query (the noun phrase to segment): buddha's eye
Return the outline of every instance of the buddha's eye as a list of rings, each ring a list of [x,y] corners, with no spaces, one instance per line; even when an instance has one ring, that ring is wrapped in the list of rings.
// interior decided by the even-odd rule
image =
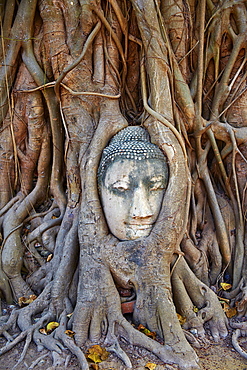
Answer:
[[[119,192],[123,192],[128,190],[128,188],[119,186],[120,187],[113,187],[113,189],[119,191]]]
[[[150,191],[163,190],[165,189],[165,182],[163,177],[158,177],[160,178],[156,178],[150,181],[149,189]]]
[[[117,194],[120,193],[120,194],[125,192],[129,190],[129,188],[130,188],[128,183],[122,182],[118,182],[114,183],[111,187],[112,191],[113,191]]]
[[[161,183],[157,184],[150,184],[150,191],[163,190],[165,189],[164,185]]]

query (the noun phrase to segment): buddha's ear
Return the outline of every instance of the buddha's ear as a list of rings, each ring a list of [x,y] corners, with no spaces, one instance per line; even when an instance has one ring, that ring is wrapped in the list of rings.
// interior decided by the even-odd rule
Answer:
[[[143,124],[150,134],[151,142],[159,146],[159,147],[167,158],[169,170],[169,176],[168,185],[164,196],[163,203],[158,219],[151,233],[151,236],[160,235],[169,249],[172,248],[176,249],[180,243],[181,240],[186,229],[189,209],[191,188],[191,180],[184,151],[175,135],[170,129],[160,122],[150,117]]]

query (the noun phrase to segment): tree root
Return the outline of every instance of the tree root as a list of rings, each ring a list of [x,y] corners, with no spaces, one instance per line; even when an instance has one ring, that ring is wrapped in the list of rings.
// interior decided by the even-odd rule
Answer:
[[[13,297],[9,280],[8,278],[2,269],[1,264],[1,260],[0,262],[0,291],[5,298],[6,302],[9,303],[13,302]],[[1,252],[0,254],[0,259],[1,257]]]
[[[32,339],[32,334],[33,333],[29,332],[26,337],[26,340],[23,351],[22,352],[20,358],[13,368],[13,369],[18,367],[23,361],[27,352],[27,351]]]
[[[13,341],[13,337],[6,331],[5,330],[2,334],[8,342],[9,342]]]
[[[34,361],[32,363],[29,367],[29,369],[31,369],[35,368],[38,363],[48,355],[46,354],[43,355],[39,357]]]
[[[115,353],[117,356],[117,357],[121,359],[127,368],[132,368],[132,364],[128,356],[127,355],[120,346],[119,342],[116,337],[115,343],[108,347],[106,347],[108,351]]]
[[[172,364],[178,364],[181,369],[190,369],[197,368],[197,357],[194,351],[187,342],[178,323],[172,321],[173,315],[165,316],[164,312],[171,310],[170,302],[166,291],[153,288],[154,294],[152,294],[151,301],[145,302],[146,311],[140,312],[148,319],[148,311],[150,304],[162,322],[162,333],[167,328],[169,332],[167,338],[167,342],[164,346],[134,328],[123,316],[121,312],[121,303],[119,295],[110,272],[106,266],[100,265],[85,257],[83,271],[81,271],[81,282],[79,286],[80,291],[78,297],[77,303],[73,317],[73,331],[75,331],[75,340],[77,345],[81,346],[87,342],[88,336],[92,341],[97,342],[106,335],[104,342],[109,351],[109,347],[129,368],[131,365],[129,359],[122,349],[118,342],[119,338],[123,339],[131,345],[142,347],[153,353],[165,363]],[[152,316],[150,320],[152,324],[155,318]],[[84,273],[87,279],[83,278]],[[106,326],[103,331],[104,324]]]
[[[66,310],[64,310],[61,315],[59,327],[55,330],[55,335],[57,340],[58,338],[65,346],[65,347],[69,349],[71,353],[73,353],[77,358],[80,364],[82,370],[88,370],[89,368],[86,358],[84,354],[80,348],[75,344],[74,339],[68,336],[65,332],[67,325],[68,319]]]
[[[17,322],[17,318],[19,313],[18,312],[17,310],[13,310],[10,315],[7,321],[3,324],[2,325],[0,328],[0,335],[1,335],[5,332],[12,326]]]
[[[44,223],[43,223],[28,235],[27,242],[30,243],[33,241],[37,240],[41,237],[44,232],[56,226],[59,226],[61,223],[63,219],[63,215],[58,218],[49,220]]]
[[[247,307],[247,288],[246,286],[242,286],[244,285],[242,281],[242,284],[240,286],[241,292],[238,296],[236,300],[239,302],[237,306],[238,316],[240,317],[244,317],[242,316],[246,315]],[[239,297],[240,299],[240,300],[238,299]]]
[[[50,316],[48,315],[44,315],[38,322],[28,329],[21,332],[13,341],[8,343],[3,347],[0,350],[0,356],[5,353],[12,349],[15,345],[22,341],[26,336],[27,338],[27,344],[29,345],[31,341],[31,338],[32,334],[36,328],[40,328],[48,318]],[[24,350],[24,354],[25,354],[27,349],[25,346]]]
[[[191,332],[184,329],[183,330],[183,331],[185,335],[186,338],[191,345],[196,348],[201,348],[202,346],[196,338]]]
[[[238,342],[238,338],[242,336],[241,333],[241,329],[237,329],[233,332],[232,337],[232,344],[234,348],[240,355],[246,359],[247,359],[247,354],[240,346]]]
[[[218,341],[220,337],[225,337],[227,334],[227,319],[216,296],[212,290],[196,278],[196,277],[192,272],[183,258],[181,258],[177,264],[172,277],[172,281],[174,300],[179,313],[187,319],[183,326],[185,330],[196,329],[199,336],[204,336],[204,330],[203,325],[205,322],[209,322],[210,329],[215,341]],[[198,312],[193,311],[195,307]]]
[[[54,351],[60,354],[61,354],[64,349],[65,351],[65,349],[61,342],[54,337],[55,333],[55,330],[52,334],[48,335],[41,334],[38,329],[36,330],[35,330],[33,335],[33,339],[37,346],[39,351],[43,350],[43,348],[45,348],[51,351]],[[45,324],[49,321],[51,320],[49,315],[48,318],[49,319]],[[41,326],[40,324],[39,328]]]
[[[126,320],[122,318],[121,325],[126,333],[124,337],[129,343],[135,346],[140,346],[155,354],[159,358],[165,363],[170,364],[177,364],[181,370],[186,369],[197,369],[198,367],[197,361],[198,361],[197,357],[192,349],[189,353],[187,346],[186,347],[187,341],[184,342],[185,346],[183,353],[174,352],[174,348],[168,345],[162,345],[156,341],[149,338],[142,333],[137,330]]]
[[[78,360],[82,370],[88,370],[89,368],[86,358],[84,354],[81,350],[74,342],[74,340],[64,333],[60,335],[59,334],[59,339],[62,341],[66,348],[68,348],[72,354],[73,353],[76,356]]]

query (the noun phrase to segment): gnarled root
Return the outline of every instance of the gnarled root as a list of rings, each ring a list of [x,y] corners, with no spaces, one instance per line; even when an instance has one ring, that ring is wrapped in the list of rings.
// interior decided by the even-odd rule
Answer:
[[[227,337],[227,320],[215,293],[208,287],[196,278],[196,277],[192,272],[185,261],[182,256],[177,263],[174,269],[171,280],[172,280],[173,294],[175,304],[180,314],[186,318],[186,321],[184,325],[184,329],[192,329],[196,330],[198,335],[202,337],[204,336],[204,332],[203,323],[208,322],[214,340],[217,341],[221,337]]]
[[[232,338],[232,344],[234,348],[240,355],[246,359],[247,359],[247,354],[241,347],[238,342],[238,338],[247,336],[247,322],[241,322],[239,323],[235,322],[231,322],[230,324],[232,328],[233,328],[237,329],[233,331]]]
[[[169,328],[174,339],[174,343],[166,344],[162,345],[134,328],[124,317],[121,312],[121,301],[109,268],[100,263],[95,261],[90,257],[84,258],[84,265],[82,270],[78,295],[77,303],[73,317],[73,331],[75,331],[75,340],[77,345],[80,346],[87,343],[88,337],[91,341],[96,343],[103,339],[108,350],[113,351],[124,362],[126,367],[131,367],[131,363],[127,355],[120,346],[119,339],[123,339],[130,344],[142,347],[153,353],[163,361],[168,364],[177,364],[182,369],[191,369],[198,368],[197,363],[197,356],[187,342],[179,326],[179,330],[171,319],[165,326]],[[161,300],[158,292],[156,302],[156,309],[157,315],[161,321],[160,327],[163,327],[166,317],[166,312],[172,308],[172,301],[165,296]],[[87,275],[87,279],[82,277]],[[147,316],[147,325],[149,324]],[[180,342],[176,343],[175,339]],[[153,292],[157,292],[155,288]],[[154,300],[156,296],[152,296]],[[176,327],[172,328],[174,324]]]
[[[242,317],[246,315],[247,309],[247,287],[245,286],[243,281],[242,281],[239,287],[241,291],[236,298],[237,303],[238,301],[237,309],[238,313],[238,317]]]
[[[237,329],[233,332],[232,337],[232,344],[234,348],[240,355],[246,359],[247,359],[247,354],[240,346],[238,342],[238,338],[241,337],[241,330],[239,329]]]

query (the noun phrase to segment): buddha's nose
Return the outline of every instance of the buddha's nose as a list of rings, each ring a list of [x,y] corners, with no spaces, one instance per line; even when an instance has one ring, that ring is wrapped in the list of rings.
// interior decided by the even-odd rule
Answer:
[[[133,218],[144,218],[151,217],[153,214],[147,195],[143,186],[141,186],[136,189],[133,194],[133,197],[131,210],[131,214]]]

